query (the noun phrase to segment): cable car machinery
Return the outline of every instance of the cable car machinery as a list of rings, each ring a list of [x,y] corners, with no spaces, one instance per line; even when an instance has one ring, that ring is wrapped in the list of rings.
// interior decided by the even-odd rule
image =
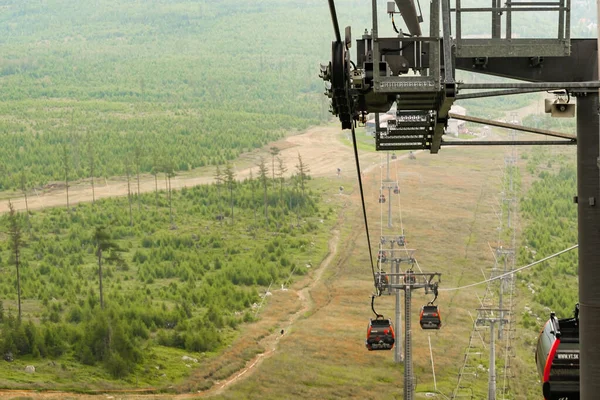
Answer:
[[[372,0],[372,30],[357,40],[357,63],[350,60],[351,32],[348,26],[342,41],[334,0],[328,0],[336,40],[332,42],[332,61],[321,67],[321,78],[330,84],[325,94],[331,99],[331,112],[339,118],[343,129],[351,129],[371,265],[375,287],[378,283],[373,260],[354,128],[357,121],[365,122],[367,113],[376,113],[376,150],[428,150],[436,154],[444,144],[464,145],[577,145],[578,181],[578,200],[580,307],[591,309],[581,319],[580,333],[583,344],[600,341],[600,319],[593,320],[594,309],[600,307],[600,299],[593,284],[600,279],[600,271],[594,267],[600,258],[600,232],[596,228],[600,223],[600,207],[596,207],[600,196],[600,125],[598,119],[598,53],[596,39],[570,39],[570,0],[559,0],[543,2],[507,2],[503,5],[497,0],[492,0],[492,7],[464,8],[458,0],[452,9],[449,0],[431,0],[429,37],[422,36],[413,0],[395,0],[410,34],[399,32],[398,37],[382,38],[378,36],[377,0]],[[577,136],[451,114],[450,107],[455,100],[508,95],[542,91],[559,91],[563,94],[577,97]],[[531,141],[524,140],[480,141],[443,141],[443,133],[450,117],[554,137],[561,140]],[[558,37],[548,39],[512,37],[512,17],[515,12],[558,11]],[[583,400],[592,399],[600,390],[600,348],[582,349],[581,370],[581,392]],[[474,12],[491,13],[492,38],[482,39],[462,38],[461,15]],[[526,82],[496,83],[464,83],[455,81],[455,68],[468,71],[517,79]],[[547,105],[547,112],[562,116],[574,116],[573,106],[560,101]],[[388,111],[394,101],[397,105],[396,119],[388,121],[386,129],[379,126],[379,113]],[[450,19],[453,11],[455,15],[455,38],[451,37]],[[395,4],[388,2],[388,14],[396,14]],[[408,296],[415,286],[406,283]],[[461,94],[463,89],[484,91]],[[414,76],[406,75],[412,68]]]

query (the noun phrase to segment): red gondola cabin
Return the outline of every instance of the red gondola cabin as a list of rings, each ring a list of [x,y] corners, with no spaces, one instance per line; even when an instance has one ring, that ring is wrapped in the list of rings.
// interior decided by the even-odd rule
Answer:
[[[442,325],[441,317],[439,311],[438,306],[434,305],[426,305],[421,308],[420,317],[420,324],[422,329],[440,329]]]
[[[377,318],[375,319],[371,319],[368,326],[367,335],[365,345],[369,351],[382,350],[390,350],[393,348],[395,341],[395,335],[391,320],[383,318]]]

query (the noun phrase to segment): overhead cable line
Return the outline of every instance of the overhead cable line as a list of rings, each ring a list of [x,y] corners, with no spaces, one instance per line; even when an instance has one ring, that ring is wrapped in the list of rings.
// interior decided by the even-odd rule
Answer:
[[[452,291],[459,290],[476,286],[496,280],[503,278],[503,277],[511,275],[520,271],[526,269],[543,262],[558,256],[562,254],[572,250],[578,247],[578,244],[577,244],[570,247],[559,252],[532,263],[508,272],[489,279],[479,282],[459,287],[453,288],[440,288],[439,291]]]
[[[401,193],[402,193],[400,185],[398,169],[398,160],[399,159],[395,160],[396,183],[396,184],[398,188],[398,206],[400,222],[400,231],[403,236],[404,234],[402,214],[401,200],[400,202],[401,197]]]
[[[359,186],[363,213],[365,227],[369,253],[369,258],[371,266],[373,278],[374,285],[378,294],[377,281],[373,259],[368,224],[363,188],[359,158],[358,154],[357,143],[354,124],[352,122],[351,132],[352,134],[353,146]]]
[[[385,203],[381,202],[382,196],[385,196],[383,193],[383,154],[380,154],[380,174],[379,195],[379,200],[378,200],[380,207],[380,236],[383,237],[383,206]],[[391,199],[385,199],[385,197],[384,197],[385,201],[391,201]]]

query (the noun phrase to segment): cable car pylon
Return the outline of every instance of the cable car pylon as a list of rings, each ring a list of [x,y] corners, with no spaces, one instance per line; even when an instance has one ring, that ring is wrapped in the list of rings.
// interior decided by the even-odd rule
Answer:
[[[405,247],[406,241],[403,232],[399,235],[383,235],[383,215],[382,218],[382,233],[380,239],[380,248],[379,252],[380,270],[383,263],[389,262],[390,266],[390,272],[400,273],[400,264],[403,259],[395,257],[395,245],[398,245],[398,250]],[[387,223],[389,228],[393,228],[392,209],[392,189],[396,195],[396,189],[399,193],[398,181],[392,181],[390,174],[390,159],[397,159],[394,153],[391,157],[388,151],[386,166],[387,171],[385,181],[382,172],[381,177],[380,204],[385,203],[381,199],[384,190],[388,188],[388,221]],[[399,363],[403,362],[402,328],[401,315],[400,294],[399,290],[394,290],[395,294],[395,324],[397,332],[396,346],[394,350],[394,362]],[[398,284],[400,282],[394,281],[390,283]],[[376,121],[380,118],[376,113]],[[389,250],[385,247],[389,245]],[[388,290],[388,294],[393,294]]]
[[[413,371],[412,358],[411,304],[412,297],[412,291],[418,289],[424,289],[426,293],[432,292],[436,294],[441,278],[441,273],[435,272],[414,272],[411,268],[403,273],[398,273],[394,272],[390,273],[388,279],[382,279],[381,282],[390,282],[385,289],[389,292],[403,290],[405,299],[404,310],[404,391],[404,400],[414,400],[415,379]],[[414,250],[407,250],[409,257],[406,261],[412,264],[417,263],[413,256]]]

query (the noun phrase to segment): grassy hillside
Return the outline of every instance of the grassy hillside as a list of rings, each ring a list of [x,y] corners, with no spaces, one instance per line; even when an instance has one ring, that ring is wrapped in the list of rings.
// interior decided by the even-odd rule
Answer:
[[[20,255],[20,284],[23,313],[22,322],[18,321],[15,259],[10,234],[0,235],[0,291],[2,298],[0,305],[0,355],[13,354],[15,363],[0,363],[3,387],[32,387],[86,390],[110,387],[150,386],[159,388],[181,383],[193,370],[180,360],[184,354],[201,361],[187,362],[206,369],[214,355],[224,350],[239,333],[240,324],[253,321],[258,313],[259,294],[272,283],[276,287],[308,272],[306,265],[321,260],[327,250],[327,237],[335,215],[334,210],[321,204],[322,188],[311,184],[304,195],[299,187],[282,181],[282,191],[269,189],[267,221],[264,213],[263,190],[255,180],[235,185],[231,194],[226,187],[200,186],[173,192],[170,201],[167,192],[145,194],[134,200],[130,211],[127,198],[103,200],[93,204],[81,204],[69,211],[57,208],[16,217],[25,243]],[[98,257],[98,228],[103,229],[115,249],[105,248],[102,269],[104,307],[100,299]],[[39,374],[29,375],[22,370],[31,363],[42,367]],[[255,344],[244,357],[250,357],[261,349]],[[3,226],[10,226],[10,215],[3,215]],[[223,214],[223,222],[214,218]]]
[[[0,10],[0,83],[4,89],[0,95],[0,139],[4,143],[0,156],[0,189],[20,188],[20,171],[27,170],[27,185],[40,185],[53,180],[73,179],[91,176],[111,176],[123,173],[126,161],[139,153],[139,168],[143,173],[167,168],[186,170],[209,164],[221,164],[243,152],[261,146],[289,132],[328,119],[326,99],[322,94],[323,83],[318,79],[319,63],[328,61],[332,32],[326,3],[315,1],[216,2],[183,0],[146,2],[105,0],[97,1],[58,0],[36,3],[4,1]],[[348,11],[339,14],[348,20]]]
[[[123,174],[128,161],[135,161],[135,169],[145,173],[168,170],[182,171],[223,163],[246,151],[259,147],[288,133],[329,119],[327,99],[322,95],[323,85],[318,76],[318,65],[329,60],[333,31],[326,2],[314,0],[299,2],[294,0],[253,2],[176,0],[147,2],[106,0],[95,1],[55,0],[35,3],[14,1],[3,1],[0,10],[0,101],[0,139],[4,143],[0,158],[0,190],[43,185],[50,181],[79,179],[93,175],[108,177]],[[340,25],[352,25],[355,39],[370,25],[370,4],[357,0],[339,0],[337,4]],[[499,110],[517,108],[531,101],[531,95],[511,98],[510,105],[496,99],[465,102],[470,114],[496,117]],[[393,35],[389,20],[380,19],[381,35]],[[468,25],[474,29],[485,30],[479,21]],[[459,75],[459,79],[473,80],[471,76]],[[527,21],[524,26],[538,26]]]

